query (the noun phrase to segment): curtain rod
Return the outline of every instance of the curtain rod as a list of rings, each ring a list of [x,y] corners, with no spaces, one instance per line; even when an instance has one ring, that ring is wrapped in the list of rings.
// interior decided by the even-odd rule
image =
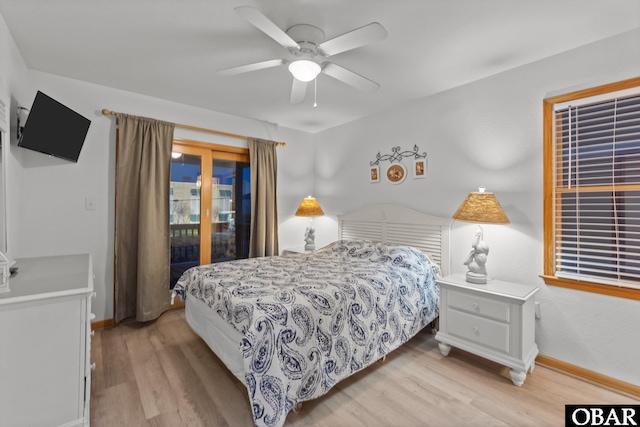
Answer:
[[[176,123],[175,126],[180,128],[194,130],[203,132],[216,134],[226,136],[243,139],[247,139],[247,136],[231,133],[216,130],[205,128]],[[102,115],[115,115],[119,113],[106,109],[102,109]],[[286,142],[277,142],[277,146],[286,146]]]

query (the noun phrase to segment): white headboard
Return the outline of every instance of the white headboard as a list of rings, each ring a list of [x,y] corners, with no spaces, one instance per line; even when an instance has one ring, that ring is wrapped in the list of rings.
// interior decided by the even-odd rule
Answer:
[[[443,275],[449,274],[449,231],[450,219],[431,216],[403,206],[390,204],[373,204],[342,215],[338,215],[339,225],[339,240],[353,240],[362,239],[378,241],[386,243],[411,246],[426,252],[439,264]]]

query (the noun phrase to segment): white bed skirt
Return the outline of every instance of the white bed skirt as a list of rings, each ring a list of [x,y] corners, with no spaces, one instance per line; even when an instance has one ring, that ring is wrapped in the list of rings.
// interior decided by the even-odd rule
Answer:
[[[191,327],[207,344],[217,356],[236,377],[245,385],[245,372],[244,363],[240,347],[240,343],[243,337],[241,333],[232,326],[203,302],[188,294],[186,300],[185,314],[187,322]]]

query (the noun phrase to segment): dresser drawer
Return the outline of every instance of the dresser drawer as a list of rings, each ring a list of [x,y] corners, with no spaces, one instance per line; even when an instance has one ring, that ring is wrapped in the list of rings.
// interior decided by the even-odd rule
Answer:
[[[481,317],[455,310],[449,309],[447,312],[447,328],[446,332],[450,334],[478,344],[481,344],[498,351],[509,354],[510,350],[509,341],[509,325]]]
[[[461,311],[507,323],[510,321],[510,304],[493,299],[484,298],[479,296],[450,290],[448,293],[448,307]]]

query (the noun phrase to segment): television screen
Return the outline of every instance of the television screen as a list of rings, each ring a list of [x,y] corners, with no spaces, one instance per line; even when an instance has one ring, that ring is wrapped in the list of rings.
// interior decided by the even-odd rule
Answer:
[[[43,93],[38,91],[29,114],[20,139],[18,142],[18,146],[44,153],[56,157],[77,162],[91,121],[57,101]]]

